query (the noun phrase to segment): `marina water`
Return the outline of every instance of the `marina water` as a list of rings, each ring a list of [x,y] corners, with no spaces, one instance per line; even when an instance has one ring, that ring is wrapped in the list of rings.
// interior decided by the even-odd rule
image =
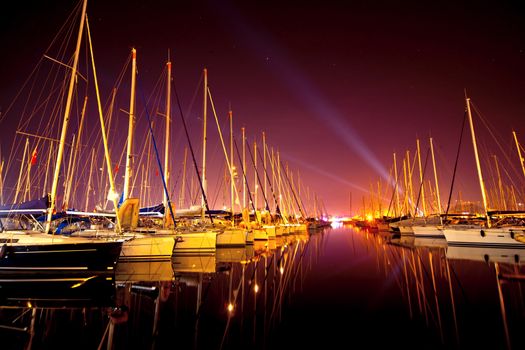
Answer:
[[[59,280],[47,275],[43,280],[25,280],[21,277],[3,276],[0,288],[0,323],[1,349],[236,349],[344,348],[465,349],[524,349],[525,311],[523,293],[523,262],[525,253],[518,249],[502,250],[448,247],[443,239],[419,239],[409,236],[394,236],[390,233],[371,232],[334,224],[333,228],[266,241],[256,241],[253,247],[217,249],[215,254],[174,256],[170,261],[119,263],[115,271],[104,275],[86,273]]]

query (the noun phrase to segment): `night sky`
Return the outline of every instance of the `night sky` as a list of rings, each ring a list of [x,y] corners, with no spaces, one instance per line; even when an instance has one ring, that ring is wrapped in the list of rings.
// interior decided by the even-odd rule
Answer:
[[[235,137],[240,138],[240,128],[245,125],[249,141],[260,140],[264,130],[270,145],[280,150],[283,161],[300,174],[302,182],[323,201],[329,214],[342,214],[358,210],[371,185],[375,188],[380,177],[384,192],[394,153],[398,154],[398,167],[407,148],[414,155],[417,137],[421,140],[423,156],[428,148],[428,137],[432,136],[436,147],[442,202],[447,200],[465,107],[465,90],[502,146],[495,152],[491,148],[495,143],[484,124],[475,122],[486,156],[499,152],[503,168],[509,174],[503,181],[522,189],[525,181],[521,173],[511,132],[515,130],[521,143],[525,144],[525,97],[525,10],[521,2],[491,1],[407,1],[290,1],[88,1],[88,11],[99,75],[105,100],[132,47],[137,49],[139,72],[144,90],[151,91],[165,65],[168,49],[173,63],[174,83],[185,111],[189,107],[203,69],[208,68],[210,89],[224,128],[229,104],[233,109]],[[0,110],[4,112],[53,37],[74,7],[75,1],[40,1],[30,5],[25,2],[3,3],[0,10]],[[480,197],[468,127],[464,135],[456,186],[463,191],[463,198],[477,201]],[[182,137],[180,117],[175,113],[173,132],[176,138],[173,164],[180,168],[180,150],[186,142]],[[16,124],[16,112],[2,118],[2,158],[12,141],[6,130]],[[201,91],[186,117],[193,125],[198,146],[198,117],[202,112]],[[217,148],[216,127],[209,123],[211,149]],[[210,157],[223,160],[221,153],[210,151]],[[433,181],[430,163],[424,177]],[[209,176],[211,183],[218,176],[216,167]],[[122,91],[122,109],[129,97]],[[387,206],[391,196],[387,192],[383,201]],[[127,91],[127,75],[122,90]],[[510,161],[504,164],[504,153]]]

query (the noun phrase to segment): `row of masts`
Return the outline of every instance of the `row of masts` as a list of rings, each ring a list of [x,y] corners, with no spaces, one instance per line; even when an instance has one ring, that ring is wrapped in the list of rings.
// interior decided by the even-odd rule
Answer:
[[[51,218],[57,207],[57,195],[62,164],[67,164],[67,170],[62,201],[62,208],[70,208],[74,203],[75,191],[78,186],[75,182],[79,154],[85,146],[81,143],[83,126],[85,123],[88,98],[84,98],[78,132],[69,146],[66,142],[66,132],[70,118],[76,81],[76,72],[81,39],[85,20],[90,49],[93,79],[95,86],[100,124],[100,133],[103,138],[105,167],[98,168],[96,159],[98,154],[94,147],[89,150],[89,169],[84,168],[88,173],[85,197],[77,205],[87,211],[97,203],[90,200],[95,180],[101,185],[106,177],[109,186],[107,198],[113,205],[114,210],[118,211],[120,203],[133,196],[134,185],[138,174],[142,173],[140,197],[144,202],[148,201],[150,186],[144,175],[144,164],[137,164],[134,144],[136,123],[137,53],[133,48],[131,52],[131,90],[128,115],[128,130],[122,192],[117,190],[116,175],[119,169],[111,159],[110,150],[111,146],[108,140],[109,130],[105,127],[111,119],[116,92],[112,90],[109,118],[104,118],[96,74],[96,70],[87,18],[83,16],[72,70],[60,140],[49,142],[48,155],[45,169],[52,165],[52,154],[57,152],[58,156],[54,164],[55,170],[51,184],[51,203],[46,226],[48,231]],[[308,211],[317,215],[322,211],[315,194],[314,209],[307,210],[302,202],[300,177],[298,172],[294,175],[290,169],[282,163],[279,152],[268,146],[266,133],[262,132],[262,149],[253,141],[253,155],[249,148],[248,152],[253,166],[253,189],[249,190],[247,171],[247,144],[246,129],[242,127],[242,157],[239,161],[242,169],[242,200],[239,198],[241,191],[236,188],[236,179],[240,174],[235,163],[235,150],[237,146],[234,140],[233,113],[230,108],[228,115],[230,136],[228,153],[223,140],[223,145],[227,167],[230,177],[230,210],[234,213],[236,204],[240,210],[251,207],[256,211],[262,209],[293,217],[306,217]],[[162,202],[168,213],[172,205],[169,200],[168,189],[172,188],[169,162],[172,152],[170,146],[171,114],[171,89],[172,77],[171,62],[168,57],[166,65],[166,97],[165,114],[157,113],[165,118],[165,126],[164,162],[162,170],[162,179],[166,188],[162,192]],[[207,114],[209,101],[213,111],[221,139],[222,134],[208,84],[207,70],[203,69],[204,83],[202,145],[202,163],[200,173],[202,218],[207,208],[205,194],[208,190],[207,159]],[[36,145],[31,158],[29,138],[27,137],[16,187],[14,194],[14,204],[31,199],[31,188],[37,180],[31,177],[31,170],[36,152]],[[185,204],[187,181],[186,173],[188,152],[187,146],[184,152],[182,182],[180,186],[178,206],[182,208]],[[0,165],[0,199],[4,202],[4,161]],[[66,146],[71,147],[67,162],[62,162]],[[46,169],[42,193],[47,193],[48,179]],[[147,147],[151,148],[152,133],[147,136]],[[148,151],[146,164],[149,168],[150,158]],[[100,170],[100,176],[95,176],[96,170]],[[309,188],[307,194],[310,203]],[[232,226],[235,218],[232,214]],[[120,226],[117,221],[117,231]]]
[[[487,184],[482,170],[481,163],[472,115],[470,98],[466,98],[466,114],[471,132],[471,137],[482,201],[482,208],[474,208],[462,200],[461,191],[459,193],[459,200],[453,208],[450,203],[450,192],[448,203],[443,203],[441,198],[433,137],[429,138],[428,154],[424,158],[421,149],[420,139],[416,139],[416,152],[412,159],[409,149],[405,153],[402,162],[401,170],[398,169],[398,155],[393,152],[393,165],[390,172],[390,178],[387,182],[391,191],[383,190],[381,179],[377,183],[377,190],[370,183],[370,197],[368,202],[364,196],[361,215],[375,218],[408,216],[417,217],[426,217],[430,215],[440,216],[452,212],[478,211],[482,210],[485,214],[491,210],[510,211],[516,211],[523,210],[523,200],[520,201],[520,189],[513,184],[505,186],[502,177],[501,166],[497,156],[493,154],[488,162],[492,179],[492,189],[487,191]],[[525,180],[525,170],[524,159],[522,155],[522,146],[519,142],[516,132],[512,131],[513,142],[517,153],[522,174]],[[428,161],[429,155],[432,167],[432,176],[425,171]],[[417,164],[418,170],[418,185],[414,187],[415,168]],[[506,169],[504,174],[509,175]],[[490,218],[488,223],[490,227]]]

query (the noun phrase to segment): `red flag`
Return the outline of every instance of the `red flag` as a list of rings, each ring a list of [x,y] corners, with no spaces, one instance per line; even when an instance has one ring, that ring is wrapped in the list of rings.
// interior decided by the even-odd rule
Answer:
[[[155,175],[156,176],[158,177],[159,175],[159,171],[157,168]]]
[[[32,166],[35,165],[36,165],[37,159],[37,150],[36,147],[32,153],[31,160],[31,162],[30,162]]]
[[[116,174],[117,173],[119,169],[119,165],[118,164],[115,166],[114,173]]]

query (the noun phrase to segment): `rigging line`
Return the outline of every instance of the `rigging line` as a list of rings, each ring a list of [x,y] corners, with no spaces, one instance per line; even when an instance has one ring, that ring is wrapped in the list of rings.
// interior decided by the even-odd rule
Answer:
[[[210,88],[208,86],[208,95],[210,100],[210,104],[214,115],[218,131],[222,147],[230,175],[233,177],[232,173],[234,171],[232,166],[233,162],[231,162],[228,158],[227,151],[225,145],[224,140],[219,122],[214,103],[212,97]],[[233,182],[234,191],[236,195],[236,200],[240,203],[239,195],[237,189],[235,182]],[[234,207],[233,209],[234,204],[232,204],[232,209],[231,207],[232,214],[233,216]]]
[[[270,211],[269,204],[265,193],[259,176],[258,171],[255,165],[255,161],[250,148],[252,147],[247,147],[249,154],[253,164],[255,173],[260,187],[261,187],[261,192],[263,195],[264,200],[266,204],[266,209],[269,213]],[[270,216],[272,216],[271,213],[270,214]]]
[[[194,166],[199,183],[202,193],[206,208],[208,212],[211,223],[213,224],[213,220],[209,206],[208,201],[203,185],[201,177],[196,160],[195,155],[191,141],[189,135],[186,123],[182,109],[179,97],[174,82],[173,84],[174,92],[175,94],[180,115],[183,125],[185,133],[189,146]]]
[[[457,169],[461,146],[462,140],[463,137],[465,124],[467,116],[467,112],[465,109],[460,136],[457,153],[454,167],[451,185],[450,191],[444,218],[444,222],[446,222],[450,206],[451,199],[453,191]]]
[[[389,217],[390,210],[392,206],[393,201],[396,193],[399,180],[399,178],[398,178],[394,185],[394,187],[391,199],[390,200],[386,216]]]
[[[142,100],[144,104],[144,109],[148,122],[149,131],[152,137],[153,144],[157,161],[160,171],[160,173],[165,193],[166,193],[167,201],[171,217],[175,226],[178,225],[174,215],[169,194],[167,187],[166,181],[163,170],[155,138],[153,134],[153,130],[151,124],[151,120],[142,88],[140,77],[137,74],[137,85],[140,91]],[[177,242],[175,240],[175,245]]]
[[[235,146],[237,157],[238,157],[241,168],[248,192],[248,196],[254,212],[256,211],[254,202],[252,197],[251,192],[249,185],[248,180],[246,176],[246,172],[244,168],[242,160],[237,144],[235,137],[233,137],[233,141]],[[258,218],[256,214],[254,219],[258,220]]]
[[[478,116],[479,118],[482,122],[500,150],[503,155],[504,155],[506,160],[510,163],[511,163],[509,156],[509,152],[505,152],[501,143],[499,140],[504,138],[499,135],[496,135],[494,131],[496,128],[492,126],[475,105],[471,102],[471,105]]]
[[[300,212],[303,217],[304,219],[305,217],[304,213],[298,201],[294,190],[291,184],[291,182],[288,176],[282,163],[281,161],[280,164],[280,165],[283,170],[283,172],[288,183],[292,193],[297,205]]]
[[[280,210],[273,186],[268,174],[268,172],[266,168],[263,163],[263,167],[264,173],[269,184],[276,207],[276,212],[280,217],[281,215],[281,214]],[[265,153],[267,153],[271,163],[272,163],[270,154],[269,153],[267,149],[266,148]],[[263,158],[260,152],[260,149],[257,149],[259,156],[259,158],[263,159]]]
[[[165,86],[166,77],[165,73],[167,69],[165,66],[156,82],[152,92],[148,99],[148,103],[152,100],[151,104],[153,105],[152,109],[156,110],[157,112],[154,116],[159,114],[159,107],[161,100],[160,89]],[[137,181],[139,181],[139,171],[135,171],[132,175],[132,179],[130,182],[131,194],[135,188],[140,186],[136,186]],[[148,151],[146,143],[143,143],[142,151],[141,149],[140,154],[140,159],[138,164],[142,164],[146,152]],[[161,124],[153,122],[152,127],[156,132],[157,128],[156,125]],[[142,111],[139,115],[137,122],[142,118],[144,112]],[[123,155],[126,150],[124,146],[123,151]],[[128,112],[121,110],[123,112],[128,114]],[[121,160],[123,158],[119,159],[119,165]],[[163,117],[165,116],[161,114]],[[127,145],[127,139],[126,142]]]
[[[419,188],[418,195],[415,208],[417,209],[419,205],[419,202],[424,184],[424,180],[422,181],[421,182]],[[423,170],[422,178],[424,179],[424,178],[426,171],[429,155],[429,149],[427,149],[427,153],[426,155],[425,162]],[[415,216],[414,219],[415,221]]]

